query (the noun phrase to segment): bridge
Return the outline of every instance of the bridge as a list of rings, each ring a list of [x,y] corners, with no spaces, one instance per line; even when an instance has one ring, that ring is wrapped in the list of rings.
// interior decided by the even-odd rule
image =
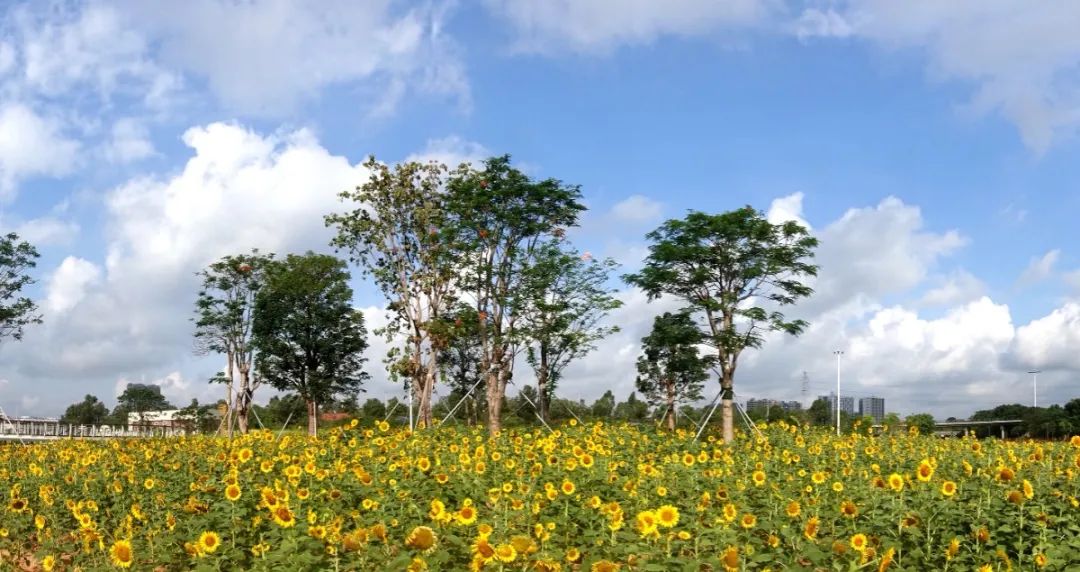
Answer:
[[[86,425],[64,424],[57,419],[47,418],[13,417],[0,417],[0,442],[7,441],[32,442],[69,438],[84,439],[168,437],[186,434],[182,428],[150,425],[138,426],[100,425]]]
[[[951,429],[965,429],[979,427],[1000,427],[1000,432],[1002,440],[1006,437],[1005,430],[1006,425],[1022,424],[1024,420],[1010,419],[1008,420],[963,421],[965,420],[951,421],[935,421],[935,433],[947,431]],[[883,429],[883,425],[878,424],[870,428],[879,431]],[[899,427],[906,427],[907,423],[900,423]]]

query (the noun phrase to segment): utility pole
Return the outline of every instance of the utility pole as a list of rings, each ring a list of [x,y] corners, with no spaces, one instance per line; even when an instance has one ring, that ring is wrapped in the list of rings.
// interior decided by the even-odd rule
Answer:
[[[803,370],[801,381],[801,390],[803,405],[805,407],[810,407],[807,401],[809,390],[809,380],[807,372]]]
[[[840,401],[840,367],[841,357],[844,352],[840,350],[837,350],[833,352],[837,359],[837,386],[835,403],[836,409],[836,429],[838,437],[841,433],[841,416],[840,414],[841,410]]]
[[[1037,375],[1042,371],[1035,369],[1027,372],[1033,375],[1033,407],[1037,407]]]

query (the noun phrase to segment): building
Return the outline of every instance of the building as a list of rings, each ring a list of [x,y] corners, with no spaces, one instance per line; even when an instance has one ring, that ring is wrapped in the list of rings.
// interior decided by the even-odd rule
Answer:
[[[855,412],[855,398],[852,396],[840,396],[840,410],[850,416],[854,416]],[[828,395],[817,396],[819,400],[824,400],[829,403],[830,411],[835,413],[836,409],[836,393],[831,393]]]
[[[179,410],[163,410],[161,411],[147,411],[142,413],[132,412],[128,414],[128,426],[133,427],[152,427],[175,428],[184,428],[189,421],[182,416]]]
[[[783,401],[765,398],[763,399],[752,399],[747,399],[746,406],[747,412],[756,410],[764,412],[768,412],[775,409],[786,412],[798,411],[802,409],[801,403],[797,401]]]
[[[883,398],[873,397],[867,397],[859,399],[859,412],[860,416],[870,416],[877,422],[881,422],[885,415],[885,406]]]

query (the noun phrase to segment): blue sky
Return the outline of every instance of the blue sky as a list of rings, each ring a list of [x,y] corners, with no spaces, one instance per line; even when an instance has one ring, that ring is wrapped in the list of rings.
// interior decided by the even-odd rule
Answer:
[[[737,381],[740,397],[798,398],[802,370],[812,377],[812,394],[826,392],[836,378],[831,350],[845,348],[845,392],[886,397],[889,410],[959,416],[1002,401],[1030,402],[1029,368],[1039,367],[1042,404],[1076,398],[1080,359],[1080,261],[1073,228],[1080,209],[1078,143],[1080,42],[1072,31],[1080,9],[1062,5],[1031,11],[1018,2],[700,0],[648,1],[301,2],[199,0],[157,11],[133,0],[95,2],[8,3],[0,21],[0,227],[31,239],[42,253],[34,293],[46,322],[0,347],[0,404],[11,413],[53,414],[90,392],[111,403],[127,381],[158,383],[175,403],[216,398],[220,388],[204,384],[223,360],[191,355],[189,315],[195,294],[194,272],[219,256],[256,247],[277,252],[328,249],[321,216],[338,207],[336,192],[362,182],[365,155],[391,161],[420,157],[456,161],[509,152],[527,172],[580,184],[590,209],[575,237],[583,249],[615,258],[630,270],[641,262],[646,231],[690,209],[718,212],[751,203],[777,220],[796,217],[822,239],[816,297],[793,311],[815,324],[801,339],[776,339],[744,362]],[[623,329],[572,370],[561,394],[593,400],[604,386],[623,396],[631,390],[638,341],[667,302],[648,304],[640,294],[620,285],[625,307],[610,318]],[[379,371],[384,342],[372,345],[370,394],[384,398],[401,392]],[[358,278],[356,302],[377,325],[383,300]]]

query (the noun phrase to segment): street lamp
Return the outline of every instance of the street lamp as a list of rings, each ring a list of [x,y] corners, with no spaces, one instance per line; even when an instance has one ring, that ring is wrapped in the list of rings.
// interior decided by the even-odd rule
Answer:
[[[837,386],[835,403],[836,407],[836,428],[838,437],[841,433],[840,398],[840,365],[841,357],[844,353],[843,351],[837,350],[833,352],[837,359]]]
[[[1037,377],[1038,373],[1041,373],[1041,370],[1031,370],[1027,372],[1033,375],[1033,407],[1037,407]]]

